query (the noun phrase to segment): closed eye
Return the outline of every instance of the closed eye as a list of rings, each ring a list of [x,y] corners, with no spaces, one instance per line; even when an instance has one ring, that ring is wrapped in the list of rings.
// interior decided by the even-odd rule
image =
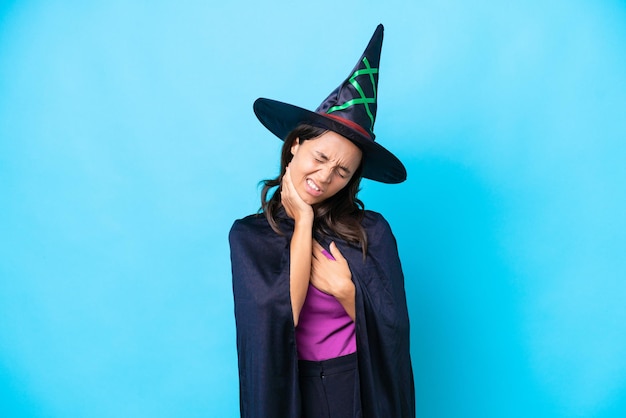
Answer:
[[[322,163],[328,161],[328,157],[322,153],[318,151],[316,151],[313,156],[314,156],[314,158],[317,162]]]
[[[335,171],[342,179],[346,179],[351,173],[349,169],[347,167],[341,166],[337,166],[339,167],[336,167]],[[324,154],[318,151],[316,151],[313,156],[314,160],[319,164],[323,164],[329,161],[329,158]]]

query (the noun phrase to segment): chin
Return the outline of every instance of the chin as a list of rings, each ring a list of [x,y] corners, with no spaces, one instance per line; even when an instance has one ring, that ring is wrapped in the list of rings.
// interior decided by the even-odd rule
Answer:
[[[326,199],[309,199],[304,201],[311,206],[314,206],[319,204],[323,202]]]

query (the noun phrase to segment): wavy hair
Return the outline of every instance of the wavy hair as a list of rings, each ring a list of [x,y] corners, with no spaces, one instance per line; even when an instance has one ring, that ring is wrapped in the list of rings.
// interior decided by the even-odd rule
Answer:
[[[313,233],[329,236],[337,236],[352,244],[359,246],[362,250],[364,258],[367,250],[367,234],[361,224],[364,214],[364,203],[356,197],[360,189],[362,169],[362,163],[345,187],[333,196],[314,206],[315,217],[313,227]],[[260,211],[264,213],[270,225],[275,232],[282,234],[277,221],[278,212],[282,209],[280,186],[287,167],[292,159],[291,148],[296,139],[300,143],[307,140],[313,140],[325,133],[328,129],[305,124],[301,124],[290,132],[285,140],[281,151],[280,170],[280,175],[273,179],[264,180],[259,183],[263,185],[261,193],[261,207]],[[270,191],[276,188],[269,198]]]

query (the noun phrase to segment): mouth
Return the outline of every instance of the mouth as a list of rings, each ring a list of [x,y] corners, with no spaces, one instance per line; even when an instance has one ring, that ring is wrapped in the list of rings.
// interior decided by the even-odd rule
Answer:
[[[307,189],[308,193],[312,195],[317,197],[323,193],[323,191],[312,179],[308,178],[306,180]]]

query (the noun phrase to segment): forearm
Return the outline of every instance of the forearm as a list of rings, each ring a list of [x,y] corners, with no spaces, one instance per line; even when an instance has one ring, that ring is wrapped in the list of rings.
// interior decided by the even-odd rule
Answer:
[[[290,245],[290,293],[292,308],[294,325],[297,326],[300,313],[306,297],[311,273],[312,243],[312,220],[305,219],[295,223],[294,231]]]

